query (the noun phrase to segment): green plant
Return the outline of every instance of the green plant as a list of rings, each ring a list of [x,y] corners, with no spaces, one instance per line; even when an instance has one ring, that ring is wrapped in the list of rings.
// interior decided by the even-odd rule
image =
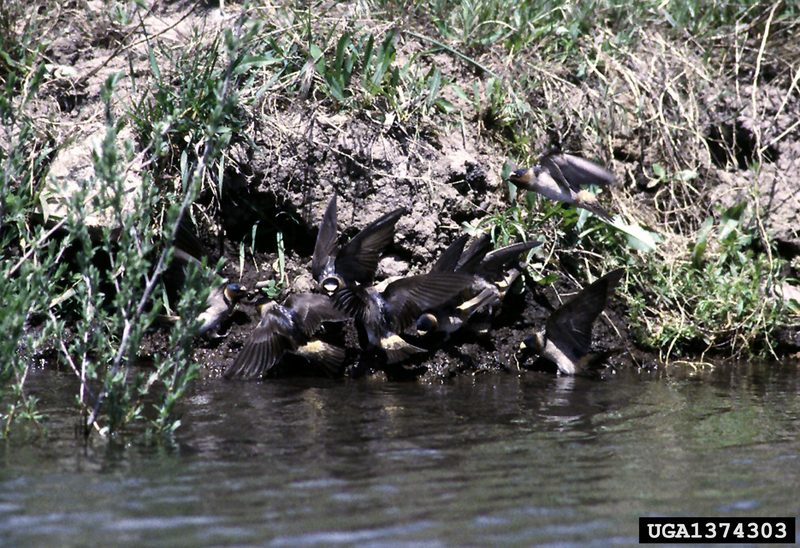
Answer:
[[[375,95],[390,94],[391,89],[397,86],[399,77],[397,70],[390,70],[395,59],[396,53],[394,42],[397,34],[389,31],[377,46],[374,34],[368,34],[357,38],[345,31],[336,43],[335,54],[332,59],[326,59],[321,48],[312,44],[309,50],[316,69],[324,81],[330,96],[341,103],[346,103],[351,93],[350,84],[356,69],[360,72],[359,87],[362,102],[369,104]]]
[[[145,398],[151,395],[154,379],[135,369],[137,353],[146,331],[159,311],[159,306],[150,306],[152,293],[169,257],[169,238],[165,247],[150,214],[159,205],[157,188],[146,174],[133,192],[125,175],[133,154],[132,143],[119,140],[122,122],[113,117],[110,102],[119,74],[108,78],[102,92],[106,105],[106,137],[94,157],[95,178],[85,183],[82,191],[72,196],[66,226],[77,247],[75,270],[72,280],[73,297],[49,312],[51,325],[59,345],[59,355],[80,380],[79,404],[81,411],[81,429],[87,437],[93,427],[106,436],[144,419]],[[165,225],[169,230],[177,224],[197,190],[197,182],[189,180],[191,171],[186,169],[186,194],[171,201]],[[191,377],[191,366],[184,361],[169,368],[159,364],[155,379],[168,372],[178,379]],[[90,228],[89,216],[98,213],[106,217],[104,225],[96,231]],[[73,336],[68,335],[65,320],[71,309],[77,311],[71,322]],[[177,382],[168,383],[167,400],[173,397]],[[160,417],[159,427],[169,429],[165,417]],[[186,341],[177,336],[184,344],[176,353],[186,352]],[[161,255],[155,263],[149,258],[157,254]],[[163,402],[161,409],[171,407]]]
[[[723,351],[734,355],[752,350],[759,342],[769,349],[771,332],[785,321],[783,307],[772,288],[779,282],[782,262],[766,254],[756,252],[753,246],[760,238],[755,229],[744,224],[743,217],[747,203],[743,202],[721,212],[718,222],[709,217],[683,254],[665,261],[639,263],[633,277],[641,297],[630,298],[632,322],[643,344],[660,350],[665,360],[674,355],[680,356],[693,349]]]
[[[147,48],[151,81],[129,112],[138,142],[151,153],[156,165],[155,179],[160,186],[170,179],[180,180],[181,162],[197,163],[210,136],[207,126],[210,120],[214,120],[213,137],[216,141],[215,147],[224,148],[230,145],[234,136],[242,134],[245,125],[238,86],[246,88],[252,83],[248,80],[251,69],[274,64],[274,59],[247,53],[261,28],[257,21],[242,26],[242,35],[234,38],[230,31],[218,35],[209,43],[203,40],[202,34],[196,30],[187,47],[176,50],[161,48],[157,51],[152,45]],[[220,84],[223,80],[229,82],[226,100],[220,97]],[[221,186],[209,188],[219,198],[222,190]],[[214,164],[209,171],[215,171],[217,158],[213,157]],[[228,54],[234,56],[225,63]]]
[[[28,393],[27,384],[38,350],[46,344],[47,332],[37,329],[45,313],[58,294],[58,282],[63,276],[64,266],[59,263],[65,250],[55,235],[61,227],[46,228],[31,222],[30,211],[36,206],[38,189],[52,153],[52,145],[47,136],[38,131],[27,109],[39,90],[45,70],[39,55],[46,44],[38,39],[35,19],[25,19],[21,5],[1,3],[0,8],[0,132],[0,300],[3,304],[3,312],[0,316],[0,329],[4,335],[0,340],[0,406],[1,436],[7,436],[17,421],[38,421],[41,417],[37,407],[37,398]]]
[[[277,273],[277,277],[267,280],[260,288],[261,294],[265,296],[269,299],[276,299],[284,290],[288,284],[288,279],[286,273],[286,269],[285,250],[283,236],[282,232],[276,232],[277,259],[273,265],[273,270]]]
[[[39,162],[25,156],[31,140],[30,124],[18,116],[7,128],[15,138],[14,145],[3,158],[3,179],[16,181],[31,180],[31,185],[8,184],[0,195],[0,239],[11,260],[1,262],[0,296],[7,297],[9,314],[0,318],[0,325],[10,336],[0,343],[12,358],[3,364],[0,396],[6,435],[18,419],[38,419],[37,400],[26,395],[25,386],[33,359],[44,351],[56,356],[79,381],[76,399],[81,416],[80,429],[87,436],[94,430],[106,436],[127,431],[137,424],[146,425],[147,432],[170,435],[179,425],[174,408],[199,370],[191,360],[197,315],[205,306],[213,271],[187,265],[186,280],[174,309],[181,318],[171,329],[168,348],[152,355],[154,370],[136,364],[142,343],[163,301],[155,297],[163,273],[170,265],[173,253],[172,244],[182,219],[199,193],[209,167],[216,162],[230,142],[229,116],[236,99],[230,87],[249,59],[240,52],[245,41],[241,25],[225,34],[226,57],[232,61],[221,69],[213,86],[213,100],[201,108],[169,113],[176,128],[187,127],[194,140],[190,149],[168,149],[176,155],[180,184],[173,188],[162,188],[154,182],[161,170],[140,172],[140,180],[132,177],[129,167],[135,160],[135,144],[122,136],[125,120],[116,117],[111,103],[120,74],[109,76],[101,90],[106,109],[106,136],[94,155],[94,176],[80,183],[80,190],[69,197],[67,216],[50,228],[32,225],[34,174],[27,170]],[[144,150],[157,158],[164,149],[164,133],[144,134]],[[188,124],[177,116],[204,117]],[[164,114],[164,110],[153,109],[150,114]],[[39,156],[47,151],[34,147]]]

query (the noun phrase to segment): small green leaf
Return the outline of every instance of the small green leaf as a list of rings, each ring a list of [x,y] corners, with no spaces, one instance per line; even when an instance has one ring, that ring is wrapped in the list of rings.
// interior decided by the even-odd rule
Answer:
[[[259,55],[244,55],[241,60],[237,65],[233,73],[238,76],[247,72],[249,69],[260,68],[283,63],[283,60],[275,58],[271,56]]]
[[[365,47],[362,60],[362,66],[366,69],[372,62],[372,57],[374,45],[374,36],[370,35],[367,41],[366,47]]]
[[[434,107],[445,114],[452,114],[458,111],[457,107],[447,100],[443,98],[438,98],[434,103]]]
[[[508,190],[509,200],[512,204],[516,202],[517,197],[518,193],[518,190],[516,185],[509,181],[507,181],[507,186]]]
[[[741,223],[741,219],[744,211],[747,205],[747,201],[742,201],[727,209],[723,213],[721,218],[719,234],[719,241],[725,241],[735,231],[736,231]]]
[[[557,273],[551,273],[535,281],[540,285],[550,285],[556,282],[560,277]]]
[[[160,83],[161,79],[161,75],[159,67],[155,57],[154,51],[152,47],[148,47],[147,50],[148,54],[148,58],[151,71],[156,80]]]
[[[636,224],[628,224],[619,216],[615,216],[611,224],[614,227],[626,234],[627,242],[628,246],[634,249],[645,252],[650,252],[656,249],[658,242],[660,238],[657,233],[649,231]]]
[[[450,88],[456,96],[466,102],[472,102],[471,98],[467,96],[466,92],[464,91],[462,87],[456,84],[451,84]]]
[[[713,227],[713,218],[710,217],[706,219],[701,227],[698,231],[698,238],[694,245],[692,253],[692,263],[695,268],[699,268],[702,267],[705,251],[707,247],[707,239]]]
[[[315,63],[320,59],[323,57],[323,51],[317,46],[313,44],[312,44],[309,49],[309,54],[310,52],[311,57]]]

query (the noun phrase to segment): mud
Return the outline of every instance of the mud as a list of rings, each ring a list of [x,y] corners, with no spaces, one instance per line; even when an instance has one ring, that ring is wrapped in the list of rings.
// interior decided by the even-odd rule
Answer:
[[[800,194],[798,190],[798,174],[800,170],[800,132],[797,128],[800,105],[797,94],[788,93],[782,86],[767,82],[755,89],[755,114],[752,85],[743,85],[739,97],[729,96],[719,103],[716,118],[720,122],[708,128],[708,141],[715,170],[713,174],[718,183],[709,192],[710,201],[723,207],[730,207],[740,201],[752,201],[752,196],[757,196],[758,208],[749,208],[749,223],[761,222],[778,244],[778,250],[786,259],[791,260],[800,254]]]
[[[345,239],[382,215],[401,207],[407,212],[398,223],[393,244],[388,247],[378,266],[377,279],[425,273],[443,250],[463,231],[462,225],[508,206],[506,184],[498,178],[505,157],[489,144],[470,140],[466,135],[437,134],[409,135],[359,118],[333,117],[300,110],[282,113],[280,119],[253,120],[253,148],[239,147],[238,169],[229,171],[220,215],[224,231],[224,254],[229,263],[222,273],[248,286],[279,276],[274,267],[277,258],[276,235],[282,234],[286,255],[285,275],[289,283],[281,298],[292,292],[315,290],[310,274],[310,261],[319,222],[331,196],[337,194],[340,231]],[[439,378],[466,372],[519,369],[517,357],[520,342],[544,322],[550,310],[559,303],[555,289],[546,290],[529,280],[521,293],[510,296],[487,336],[478,336],[468,329],[441,345],[434,341],[411,341],[433,351],[398,367],[385,367],[379,362],[353,352],[346,374],[378,371],[394,379],[422,377]],[[253,310],[243,306],[229,327],[225,341],[202,344],[195,357],[216,372],[232,361],[258,319]],[[598,330],[599,348],[626,346],[625,321],[614,313]],[[252,225],[257,225],[254,256],[248,258],[240,279],[238,270],[239,241],[251,242]],[[295,365],[282,368],[282,373],[321,373]],[[351,348],[358,344],[352,331],[344,337]],[[577,289],[561,283],[558,292],[569,293]]]

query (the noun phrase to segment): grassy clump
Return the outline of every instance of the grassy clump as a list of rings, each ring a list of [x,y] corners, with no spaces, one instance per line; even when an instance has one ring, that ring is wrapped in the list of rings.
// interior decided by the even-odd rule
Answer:
[[[747,223],[743,217],[744,202],[713,217],[709,217],[698,232],[681,247],[671,250],[663,249],[649,257],[631,261],[627,298],[630,312],[630,324],[641,344],[657,351],[663,360],[709,352],[731,356],[765,349],[774,352],[771,339],[776,329],[786,324],[790,311],[778,295],[776,288],[785,281],[785,262],[775,255],[773,250],[760,248],[764,241],[754,222]]]
[[[8,71],[0,110],[5,134],[2,162],[3,189],[0,198],[1,281],[0,290],[8,314],[2,316],[4,362],[1,373],[3,434],[7,436],[18,419],[39,419],[35,398],[27,394],[26,383],[37,356],[57,361],[79,380],[76,398],[80,412],[79,429],[87,437],[93,430],[108,436],[142,424],[149,433],[170,434],[180,424],[174,409],[199,369],[190,357],[194,344],[194,320],[203,309],[213,271],[186,266],[186,280],[174,310],[181,318],[169,333],[168,351],[152,356],[154,369],[136,366],[141,342],[164,303],[158,298],[161,276],[172,262],[172,240],[209,175],[209,166],[217,165],[230,143],[236,99],[231,87],[236,77],[244,72],[242,48],[248,33],[229,31],[224,36],[225,48],[211,49],[193,65],[178,65],[176,70],[195,76],[194,86],[167,85],[160,77],[153,50],[149,51],[155,84],[138,101],[140,116],[134,119],[141,140],[138,144],[123,135],[128,120],[115,114],[114,100],[122,73],[114,73],[106,79],[100,94],[105,107],[105,137],[93,153],[93,176],[79,182],[79,190],[70,196],[65,218],[52,220],[50,228],[39,224],[38,208],[50,152],[36,137],[36,122],[26,113],[37,92],[28,76],[26,94],[18,93],[21,75]],[[143,150],[147,159],[136,181],[131,181],[131,166],[141,161]],[[42,74],[34,69],[41,60],[34,54],[26,73],[15,63],[19,74]],[[178,184],[171,186],[159,184],[165,174],[175,174]],[[21,44],[18,51],[39,51]]]
[[[295,98],[300,98],[310,107],[323,105],[334,110],[349,111],[367,110],[380,124],[391,124],[395,119],[409,124],[436,112],[452,112],[453,106],[441,93],[449,83],[439,68],[425,62],[426,52],[399,53],[397,48],[403,34],[396,28],[377,21],[360,22],[356,19],[337,18],[332,14],[283,7],[263,21],[263,31],[251,46],[262,70],[254,73],[252,92],[262,99],[268,97],[275,102],[271,107],[278,109],[286,107]]]

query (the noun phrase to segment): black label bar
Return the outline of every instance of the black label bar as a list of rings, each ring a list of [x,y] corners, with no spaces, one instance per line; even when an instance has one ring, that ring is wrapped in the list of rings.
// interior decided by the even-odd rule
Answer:
[[[795,543],[796,539],[795,517],[733,517],[727,518],[715,517],[639,517],[639,543],[705,543],[714,542],[737,543]]]

